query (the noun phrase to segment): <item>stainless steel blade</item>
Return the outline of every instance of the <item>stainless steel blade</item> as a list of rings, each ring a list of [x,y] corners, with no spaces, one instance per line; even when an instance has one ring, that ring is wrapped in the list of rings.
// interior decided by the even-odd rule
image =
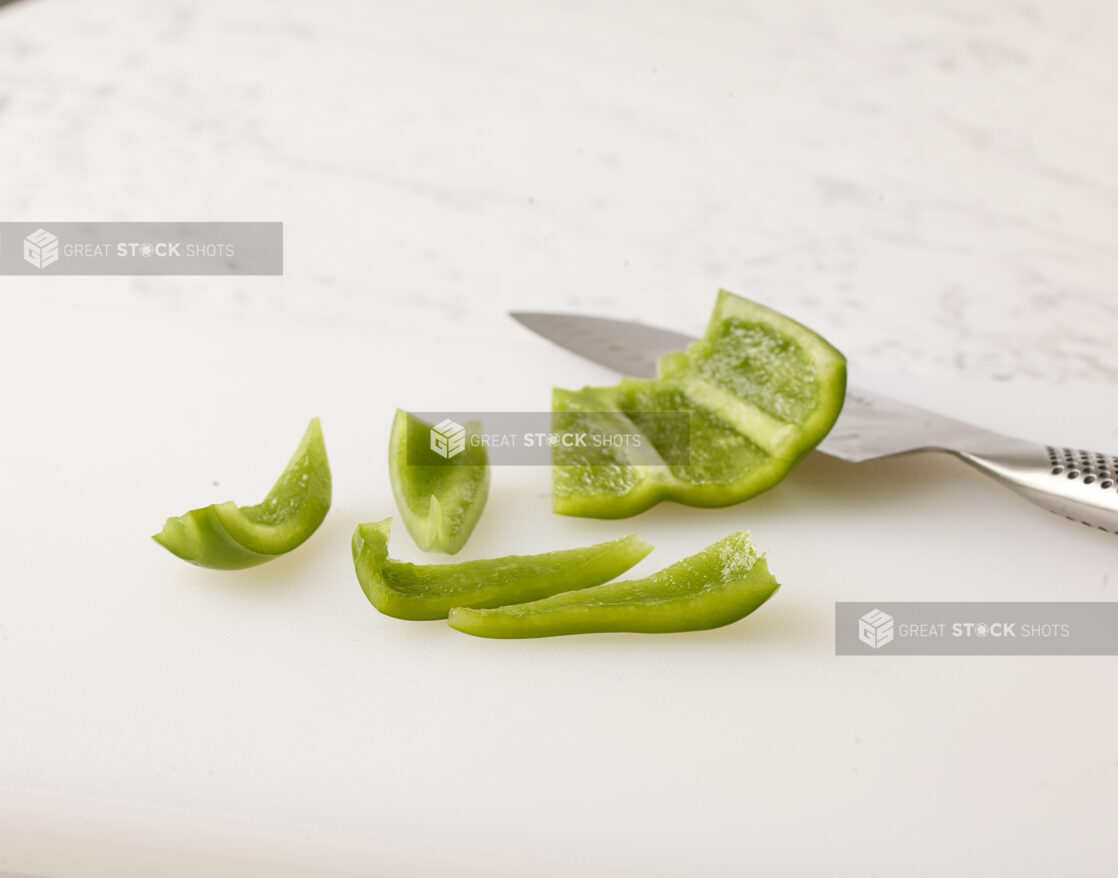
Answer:
[[[510,316],[534,332],[563,348],[587,359],[623,374],[635,377],[655,377],[657,360],[661,354],[685,348],[694,338],[675,332],[627,321],[570,314],[535,312],[511,312]]]
[[[976,426],[856,388],[848,388],[843,410],[834,428],[818,447],[820,451],[845,460],[856,462],[931,448],[979,450],[995,435]],[[529,329],[561,347],[601,365],[633,377],[655,377],[657,359],[663,354],[685,348],[695,338],[683,334],[634,322],[572,314],[536,312],[513,312],[511,316]]]

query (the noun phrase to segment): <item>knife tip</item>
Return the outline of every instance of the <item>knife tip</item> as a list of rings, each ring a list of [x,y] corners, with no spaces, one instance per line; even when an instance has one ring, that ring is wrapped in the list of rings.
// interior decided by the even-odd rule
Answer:
[[[541,317],[546,316],[541,312],[517,311],[509,311],[508,316],[522,325],[532,328],[533,321]]]

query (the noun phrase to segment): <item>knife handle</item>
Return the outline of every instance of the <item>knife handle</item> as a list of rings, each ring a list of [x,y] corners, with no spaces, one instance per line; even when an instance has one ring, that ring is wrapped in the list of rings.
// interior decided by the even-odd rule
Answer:
[[[1005,450],[985,450],[978,452],[951,450],[954,455],[1041,507],[1072,520],[1112,533],[1118,533],[1118,457],[1075,449],[1036,445],[1011,440]]]

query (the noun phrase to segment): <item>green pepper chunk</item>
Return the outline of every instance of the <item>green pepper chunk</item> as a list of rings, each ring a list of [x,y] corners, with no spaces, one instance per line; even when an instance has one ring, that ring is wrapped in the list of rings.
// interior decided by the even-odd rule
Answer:
[[[512,602],[530,601],[565,591],[595,586],[620,575],[646,556],[652,547],[639,536],[633,535],[588,547],[523,556],[512,556],[441,565],[416,565],[395,560],[387,556],[391,518],[380,522],[358,525],[352,537],[352,551],[357,577],[367,598],[381,613],[403,619],[416,620],[444,619],[454,607],[493,607]]]
[[[454,608],[449,614],[449,625],[474,636],[497,638],[522,638],[598,632],[633,632],[656,633],[709,629],[729,624],[751,613],[772,596],[779,586],[747,532],[734,533],[700,552],[643,579],[622,581],[558,594],[545,599],[487,609]]]
[[[619,518],[634,515],[666,499],[694,506],[723,506],[740,502],[775,486],[831,430],[845,401],[846,361],[842,354],[817,334],[780,313],[721,290],[706,334],[683,351],[661,357],[656,379],[624,379],[617,386],[553,391],[555,426],[603,434],[627,432],[645,440],[637,447],[607,443],[553,449],[553,508],[556,513],[601,518]],[[648,417],[649,412],[689,412],[689,427],[676,421]]]
[[[454,458],[440,462],[430,446],[430,425],[402,410],[398,410],[393,422],[389,448],[389,472],[394,495],[406,528],[420,549],[455,554],[462,548],[479,520],[487,499],[490,479],[487,450],[483,445],[468,443]],[[480,432],[480,424],[472,422],[465,427],[468,436]],[[431,465],[413,463],[424,459],[433,460]]]
[[[162,530],[152,538],[175,555],[198,566],[216,569],[239,569],[256,566],[288,552],[306,541],[322,523],[331,505],[332,487],[331,475],[319,418],[313,418],[310,423],[295,453],[263,502],[254,506],[240,507],[230,502],[195,509],[177,517],[168,518]]]

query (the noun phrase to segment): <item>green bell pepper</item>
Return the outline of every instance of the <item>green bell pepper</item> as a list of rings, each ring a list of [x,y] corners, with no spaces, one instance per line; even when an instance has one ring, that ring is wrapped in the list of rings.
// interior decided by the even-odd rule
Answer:
[[[398,410],[393,422],[389,448],[389,472],[394,495],[406,528],[420,549],[455,554],[464,546],[480,517],[487,499],[490,479],[487,449],[482,445],[467,444],[453,459],[441,462],[430,447],[430,425],[402,410]],[[479,432],[479,424],[466,424],[468,436]],[[433,461],[430,465],[413,463],[426,458]]]
[[[444,565],[416,565],[395,560],[387,556],[391,518],[380,522],[359,525],[353,534],[352,549],[355,568],[361,587],[372,604],[382,613],[402,619],[417,620],[443,619],[455,607],[493,607],[512,602],[529,601],[564,591],[598,585],[620,575],[646,556],[652,547],[639,536],[633,535],[588,547],[526,556],[510,556]]]
[[[705,335],[683,351],[662,356],[655,379],[624,379],[617,386],[553,391],[556,429],[616,433],[618,416],[599,413],[620,413],[628,431],[644,440],[639,448],[608,444],[553,449],[553,508],[556,513],[601,518],[628,517],[667,499],[694,506],[725,506],[745,500],[776,485],[831,430],[845,400],[846,362],[842,354],[810,329],[766,307],[721,291]],[[648,417],[645,412],[690,412],[689,425],[682,434],[674,421]]]
[[[567,591],[544,599],[489,609],[453,608],[449,614],[449,625],[471,635],[495,638],[520,638],[614,631],[658,633],[706,629],[726,625],[750,614],[773,595],[779,586],[747,532],[733,534],[694,555],[643,579],[608,583],[576,591]]]
[[[255,506],[239,507],[232,502],[210,505],[167,520],[162,530],[152,538],[175,555],[198,566],[219,569],[238,569],[256,566],[292,550],[308,539],[322,523],[331,505],[332,486],[330,470],[319,419],[315,417],[310,423],[301,442],[281,475],[263,502]]]

